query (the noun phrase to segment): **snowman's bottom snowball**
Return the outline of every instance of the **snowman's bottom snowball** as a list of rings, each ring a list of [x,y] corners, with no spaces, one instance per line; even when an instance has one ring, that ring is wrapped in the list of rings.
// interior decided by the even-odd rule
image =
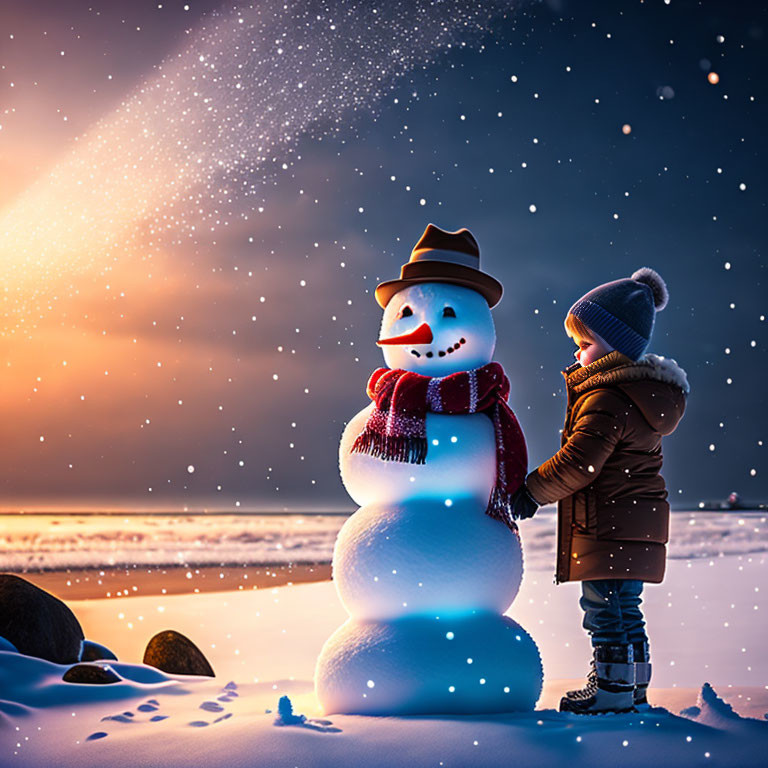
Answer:
[[[543,670],[537,646],[528,633],[509,617],[491,613],[480,613],[456,618],[409,617],[390,622],[357,622],[350,619],[335,632],[323,647],[316,666],[315,685],[318,698],[326,714],[406,715],[455,713],[468,714],[529,711],[534,708],[542,689]]]

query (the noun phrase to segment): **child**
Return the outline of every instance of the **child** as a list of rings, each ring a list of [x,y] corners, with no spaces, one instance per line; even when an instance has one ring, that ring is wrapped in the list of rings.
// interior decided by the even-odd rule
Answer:
[[[585,688],[565,694],[559,709],[579,713],[625,712],[647,704],[646,695],[651,669],[644,619],[639,607],[644,582],[660,583],[664,576],[669,510],[664,479],[660,476],[662,435],[670,434],[682,418],[688,389],[686,374],[673,360],[644,353],[651,336],[656,312],[664,308],[668,299],[666,284],[655,271],[644,267],[628,278],[600,285],[573,304],[565,320],[566,331],[577,344],[576,362],[564,371],[567,389],[567,409],[560,451],[530,474],[512,502],[514,518],[531,517],[539,505],[558,501],[557,582],[582,581],[583,627],[590,633],[594,655]]]

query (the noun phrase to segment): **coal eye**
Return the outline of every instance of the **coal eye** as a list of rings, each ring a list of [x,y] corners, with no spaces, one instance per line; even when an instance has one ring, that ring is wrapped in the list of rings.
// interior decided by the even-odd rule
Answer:
[[[402,309],[400,315],[401,319],[403,317],[408,317],[413,315],[413,313],[410,307],[406,305]]]
[[[448,306],[443,309],[443,317],[453,317],[455,318],[456,316],[455,312],[453,308],[449,306]]]

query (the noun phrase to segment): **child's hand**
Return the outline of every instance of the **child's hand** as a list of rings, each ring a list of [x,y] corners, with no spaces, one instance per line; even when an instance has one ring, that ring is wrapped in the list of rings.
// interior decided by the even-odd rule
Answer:
[[[515,493],[512,498],[512,516],[514,520],[519,520],[532,518],[538,509],[539,505],[530,493],[524,483]]]

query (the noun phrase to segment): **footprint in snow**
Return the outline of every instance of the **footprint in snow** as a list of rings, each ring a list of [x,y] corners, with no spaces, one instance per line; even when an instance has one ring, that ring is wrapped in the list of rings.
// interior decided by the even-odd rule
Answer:
[[[134,717],[133,713],[125,713],[117,715],[101,717],[101,721],[113,721],[125,723],[133,723],[137,722],[132,718]]]
[[[232,717],[232,713],[225,713],[212,721],[212,723],[200,720],[190,722],[189,725],[195,727],[205,727],[211,724],[219,723]],[[221,707],[214,702],[204,702],[200,708],[210,712],[219,712],[223,711],[223,707]]]
[[[333,726],[331,721],[315,719],[308,719],[299,726],[308,729],[326,733],[338,733],[342,732],[340,728]]]

